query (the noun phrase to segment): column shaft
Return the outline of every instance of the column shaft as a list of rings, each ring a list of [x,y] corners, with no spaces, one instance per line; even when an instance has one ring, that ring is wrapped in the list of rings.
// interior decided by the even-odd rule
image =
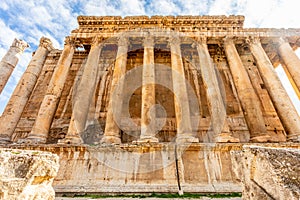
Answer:
[[[192,128],[191,119],[187,89],[185,76],[180,47],[180,39],[177,35],[170,38],[171,62],[174,97],[175,113],[177,129],[177,135],[176,142],[180,143],[189,142],[198,142],[197,138],[193,137],[193,132]]]
[[[279,38],[277,42],[278,44],[278,50],[279,54],[283,61],[296,86],[299,92],[300,90],[300,60],[293,50],[289,43],[282,38]]]
[[[63,89],[72,61],[73,55],[75,50],[71,40],[68,36],[65,41],[65,46],[62,52],[52,76],[45,96],[40,107],[37,117],[31,132],[28,136],[27,141],[38,143],[46,143],[50,127],[60,99]]]
[[[119,127],[121,120],[123,96],[123,81],[122,76],[124,76],[126,71],[127,59],[128,43],[128,39],[124,37],[119,37],[117,56],[115,63],[113,74],[111,87],[110,92],[110,96],[107,110],[106,121],[104,136],[101,141],[101,143],[121,143],[120,133],[120,129]]]
[[[262,47],[260,42],[258,38],[252,38],[246,41],[250,44],[249,45],[250,49],[258,65],[258,69],[266,87],[267,88],[275,107],[288,135],[288,139],[292,141],[300,141],[300,118],[281,82],[275,71],[273,66],[270,61],[267,55]]]
[[[40,41],[40,45],[31,60],[26,70],[22,76],[7,105],[0,119],[0,141],[5,142],[10,142],[11,137],[15,129],[23,111],[31,94],[32,90],[33,90],[38,78],[44,64],[46,58],[49,52],[53,49],[51,41],[47,38],[42,37]]]
[[[10,48],[7,52],[2,59],[0,63],[0,93],[1,95],[2,91],[6,84],[9,78],[17,64],[19,60],[19,58],[23,52],[29,45],[24,41],[16,39],[15,38]]]
[[[155,104],[155,77],[154,54],[154,43],[153,38],[147,37],[144,41],[144,55],[143,62],[142,85],[142,97],[141,120],[141,134],[139,142],[158,142],[158,140],[155,136],[156,131],[155,128],[155,123],[156,117],[155,110],[151,110]]]
[[[72,91],[74,91],[77,89],[75,96],[73,98],[73,103],[72,114],[69,127],[67,133],[66,137],[57,143],[74,144],[80,144],[84,142],[81,137],[81,134],[84,132],[90,105],[93,97],[95,88],[98,70],[100,54],[102,49],[101,40],[103,39],[96,36],[92,44],[80,81],[77,88]]]
[[[210,129],[205,140],[212,142],[240,142],[237,138],[232,137],[232,135],[229,131],[228,125],[226,119],[227,117],[225,105],[223,101],[214,65],[211,59],[206,42],[206,37],[200,37],[195,39],[198,39],[197,47],[199,58],[200,63],[200,67],[202,78],[207,89],[207,95],[210,107],[211,113],[211,120]]]
[[[225,38],[224,45],[227,58],[231,72],[238,95],[240,98],[241,105],[243,109],[246,120],[250,133],[250,140],[253,142],[267,142],[270,136],[266,135],[267,131],[264,120],[263,114],[261,108],[260,101],[254,90],[246,70],[240,58],[233,41],[231,38]]]

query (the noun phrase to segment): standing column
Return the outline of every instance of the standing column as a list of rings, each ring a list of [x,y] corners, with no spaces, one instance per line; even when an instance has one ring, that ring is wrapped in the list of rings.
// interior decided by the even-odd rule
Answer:
[[[183,64],[182,59],[180,45],[180,39],[177,35],[170,38],[171,61],[172,71],[173,87],[174,95],[175,113],[177,129],[177,136],[176,141],[177,143],[192,142],[199,142],[199,140],[193,136],[190,112],[188,95],[187,90]]]
[[[119,38],[117,55],[114,68],[111,86],[110,93],[109,101],[107,110],[105,130],[104,135],[100,143],[106,143],[113,144],[111,143],[119,144],[121,143],[120,132],[119,124],[121,120],[123,97],[123,81],[122,76],[124,76],[126,71],[127,58],[128,46],[128,39],[124,36]]]
[[[57,64],[52,76],[45,96],[42,102],[35,122],[31,132],[28,136],[26,140],[29,142],[40,143],[46,143],[46,142],[51,124],[58,105],[63,89],[69,70],[72,60],[75,49],[74,47],[73,40],[68,36],[65,41],[65,45]]]
[[[293,50],[290,45],[286,40],[282,38],[278,38],[277,42],[278,46],[278,51],[281,58],[282,58],[287,69],[292,78],[292,79],[296,85],[296,86],[299,92],[300,90],[300,60]]]
[[[24,41],[15,38],[10,48],[2,59],[0,63],[0,95],[9,78],[13,71],[19,60],[19,58],[26,48],[30,46]]]
[[[213,63],[210,56],[206,42],[206,37],[202,36],[195,39],[198,40],[197,47],[200,64],[200,67],[202,78],[207,89],[207,95],[211,111],[211,121],[210,128],[213,135],[208,135],[207,138],[209,141],[218,142],[239,142],[239,139],[233,137],[229,130],[228,125],[226,119],[227,118],[226,109],[222,97],[221,92],[215,70]]]
[[[155,110],[150,110],[155,104],[155,76],[154,53],[154,41],[153,37],[147,36],[144,41],[144,55],[143,62],[142,85],[142,97],[141,120],[141,134],[139,142],[158,142],[158,140],[155,136],[156,131],[155,126],[155,119],[156,117]]]
[[[95,88],[98,70],[100,54],[102,49],[101,41],[102,43],[102,38],[96,36],[93,42],[82,74],[81,79],[77,88],[72,91],[74,91],[77,89],[75,96],[73,98],[72,116],[71,117],[70,123],[66,137],[63,139],[58,141],[58,143],[71,144],[82,144],[83,142],[81,135],[84,132],[85,128],[90,105],[93,97]]]
[[[250,140],[253,142],[266,142],[270,139],[270,136],[266,135],[267,131],[264,120],[263,114],[261,108],[260,101],[254,90],[248,75],[236,49],[235,45],[232,38],[226,37],[224,43],[225,51],[231,72],[234,82],[236,88],[239,96],[246,120],[250,133]]]
[[[273,66],[270,61],[267,55],[261,45],[259,38],[253,38],[247,39],[251,51],[258,65],[258,69],[266,87],[271,97],[275,107],[287,133],[288,140],[298,142],[300,141],[300,118],[281,82],[275,71]]]
[[[9,143],[12,135],[15,129],[23,111],[34,87],[36,83],[40,73],[42,69],[46,58],[49,52],[53,49],[52,44],[49,38],[42,37],[40,40],[40,44],[37,50],[31,60],[26,70],[20,80],[9,101],[0,119],[0,143]]]

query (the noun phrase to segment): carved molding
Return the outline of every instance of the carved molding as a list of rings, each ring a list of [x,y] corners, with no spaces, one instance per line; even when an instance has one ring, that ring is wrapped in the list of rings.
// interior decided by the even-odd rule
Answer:
[[[261,45],[260,38],[261,37],[253,36],[248,36],[250,37],[246,37],[245,42],[248,44],[257,44]]]

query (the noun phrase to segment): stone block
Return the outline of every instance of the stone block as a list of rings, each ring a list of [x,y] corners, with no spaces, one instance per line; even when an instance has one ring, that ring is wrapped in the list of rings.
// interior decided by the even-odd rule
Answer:
[[[55,196],[55,192],[52,186],[53,181],[57,174],[59,167],[59,157],[56,155],[49,152],[35,151],[24,150],[14,149],[10,149],[0,148],[0,199],[7,200],[54,200]]]

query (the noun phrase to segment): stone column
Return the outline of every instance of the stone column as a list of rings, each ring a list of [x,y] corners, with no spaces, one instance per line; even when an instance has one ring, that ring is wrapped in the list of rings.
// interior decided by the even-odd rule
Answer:
[[[236,89],[240,98],[241,105],[243,109],[246,120],[250,133],[250,141],[255,142],[267,142],[270,136],[266,135],[267,131],[264,120],[263,114],[261,108],[260,101],[254,90],[249,77],[236,49],[234,42],[232,38],[226,37],[224,41],[224,45],[225,51],[229,65]]]
[[[71,118],[70,123],[66,137],[63,139],[58,141],[58,143],[63,144],[82,144],[83,142],[81,135],[84,132],[90,105],[94,94],[98,70],[100,54],[102,49],[102,38],[96,36],[93,41],[81,78],[80,82],[79,82],[75,96],[73,96],[73,101],[72,114]]]
[[[0,93],[1,95],[2,91],[19,60],[19,58],[25,49],[30,46],[24,41],[15,38],[10,48],[2,59],[0,63]]]
[[[175,113],[177,129],[177,136],[176,141],[177,143],[194,142],[199,142],[198,138],[195,138],[193,132],[192,128],[190,111],[188,95],[185,76],[180,47],[180,38],[177,36],[171,36],[170,40],[171,62],[174,97]]]
[[[104,135],[101,141],[101,143],[117,144],[121,144],[120,131],[119,124],[121,120],[123,96],[123,81],[122,76],[124,76],[126,71],[127,60],[128,44],[128,38],[120,36],[118,43],[118,48],[117,55],[113,72],[112,82],[111,85],[109,101],[107,110],[105,130]]]
[[[49,38],[42,37],[40,40],[40,44],[37,50],[31,60],[26,70],[20,80],[9,101],[0,119],[0,143],[9,143],[12,135],[15,129],[23,111],[32,92],[42,69],[47,56],[49,52],[53,49],[52,44]]]
[[[279,116],[287,133],[287,137],[289,141],[293,141],[298,142],[300,141],[300,118],[289,97],[274,69],[273,65],[271,63],[260,42],[259,38],[253,37],[255,38],[250,38],[246,40],[249,45],[251,51],[257,63],[259,72],[270,95]]]
[[[156,117],[155,110],[151,110],[151,107],[155,105],[155,76],[154,53],[154,41],[153,37],[147,36],[144,40],[144,55],[143,62],[142,85],[142,97],[141,120],[141,134],[139,142],[158,142],[158,140],[155,136],[156,131],[155,124]]]
[[[239,139],[233,137],[229,130],[228,125],[226,119],[227,118],[226,109],[222,97],[217,77],[213,63],[209,53],[206,41],[206,37],[202,36],[194,39],[198,41],[196,44],[197,49],[200,63],[199,62],[201,72],[202,78],[207,89],[207,95],[210,107],[211,113],[211,120],[210,129],[207,136],[207,140],[211,142],[239,142]]]
[[[278,38],[277,40],[278,48],[278,52],[284,63],[288,71],[298,90],[299,92],[300,90],[300,60],[293,50],[289,43],[285,39],[281,38]]]
[[[75,50],[75,46],[72,39],[68,36],[65,41],[65,45],[57,64],[54,71],[47,89],[46,95],[45,95],[40,107],[36,120],[32,129],[26,140],[27,142],[40,143],[46,143],[50,127],[60,99],[63,89],[72,61],[73,55]]]

